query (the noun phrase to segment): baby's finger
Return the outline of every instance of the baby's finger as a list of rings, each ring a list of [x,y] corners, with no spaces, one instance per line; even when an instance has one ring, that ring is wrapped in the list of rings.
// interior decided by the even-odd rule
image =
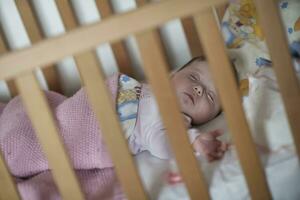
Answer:
[[[209,162],[211,162],[217,159],[213,156],[209,154],[207,154],[206,157]]]
[[[212,151],[206,154],[206,157],[209,158],[209,161],[218,160],[220,159],[224,156],[225,152],[226,151],[222,151],[216,150],[217,151]]]
[[[213,141],[212,141],[204,145],[202,150],[206,153],[209,153],[219,151],[220,145],[221,147],[221,142],[217,140]]]
[[[220,147],[219,145],[219,150],[224,151],[224,152],[228,150],[229,144],[225,143],[226,142],[221,142]]]
[[[222,151],[213,151],[215,152],[211,152],[208,154],[216,159],[218,159],[223,156],[224,152]]]
[[[221,129],[217,129],[208,133],[210,134],[210,135],[216,138],[222,135],[223,135],[223,131],[219,130]]]

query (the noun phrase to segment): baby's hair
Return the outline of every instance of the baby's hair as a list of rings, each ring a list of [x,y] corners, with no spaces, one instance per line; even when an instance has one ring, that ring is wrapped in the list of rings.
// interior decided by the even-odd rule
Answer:
[[[198,56],[193,58],[184,65],[177,70],[177,72],[180,71],[191,64],[192,63],[196,61],[204,61],[207,59],[203,56]]]
[[[198,56],[193,58],[180,68],[176,71],[176,72],[180,71],[185,68],[191,64],[196,61],[206,61],[206,57],[204,56]],[[239,79],[237,69],[235,67],[234,62],[235,62],[234,60],[230,60],[230,62],[232,66],[235,79],[237,84],[239,85]]]

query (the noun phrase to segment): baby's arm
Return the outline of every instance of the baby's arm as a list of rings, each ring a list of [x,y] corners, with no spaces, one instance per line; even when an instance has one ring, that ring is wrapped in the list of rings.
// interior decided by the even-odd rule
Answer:
[[[155,132],[150,133],[147,139],[146,148],[152,155],[161,159],[168,159],[172,158],[172,154],[173,156],[171,149],[167,136],[164,130],[158,130]]]
[[[210,161],[216,160],[222,158],[224,154],[228,148],[228,144],[217,139],[217,138],[223,134],[220,130],[216,130],[204,133],[195,128],[190,128],[192,129],[188,129],[188,135],[191,143],[195,152],[206,157]],[[172,157],[172,153],[170,145],[165,130],[156,130],[147,135],[145,143],[146,148],[152,155],[157,157],[161,159],[168,159]]]

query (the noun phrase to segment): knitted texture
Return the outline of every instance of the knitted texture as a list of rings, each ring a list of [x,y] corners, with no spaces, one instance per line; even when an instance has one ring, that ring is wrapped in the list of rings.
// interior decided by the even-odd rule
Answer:
[[[104,169],[76,170],[76,174],[79,180],[86,199],[91,200],[122,200],[126,199],[125,195],[124,195],[118,182],[113,168],[106,168]],[[61,200],[58,190],[54,183],[53,179],[49,170],[41,173],[27,180],[18,180],[17,183],[19,191],[23,199],[38,200]]]
[[[81,88],[74,96],[67,98],[54,92],[44,91],[54,115],[59,132],[72,163],[86,194],[92,199],[96,196],[100,199],[105,199],[107,194],[114,195],[115,188],[119,187],[112,169],[113,165],[101,136],[101,130],[99,126],[94,113],[90,107],[85,89]],[[60,199],[50,174],[48,163],[43,153],[29,119],[22,104],[20,97],[16,97],[3,108],[0,104],[0,146],[3,155],[13,176],[23,181],[18,181],[18,185],[21,195],[25,199]],[[118,87],[118,80],[119,74],[115,74],[105,81],[108,89],[111,93],[113,102],[115,104]],[[90,176],[94,178],[89,180]]]

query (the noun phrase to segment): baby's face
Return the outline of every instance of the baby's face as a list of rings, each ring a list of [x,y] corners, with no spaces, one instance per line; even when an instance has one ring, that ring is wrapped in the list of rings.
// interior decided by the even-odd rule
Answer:
[[[217,115],[220,110],[220,102],[209,71],[207,62],[203,61],[198,61],[196,60],[188,66],[177,72],[172,76],[172,82],[176,91],[177,96],[180,104],[182,113],[191,119],[192,124],[201,124],[206,122],[213,118]]]

